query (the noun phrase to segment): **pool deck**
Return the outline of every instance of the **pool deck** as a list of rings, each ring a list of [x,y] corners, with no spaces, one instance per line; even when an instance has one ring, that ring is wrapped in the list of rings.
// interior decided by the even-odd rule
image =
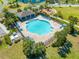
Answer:
[[[35,18],[33,19],[45,20],[49,22],[53,28],[53,30],[49,33],[45,35],[40,35],[33,33],[29,32],[26,28],[27,25],[25,24],[29,21],[22,22],[18,22],[19,25],[22,30],[21,32],[22,32],[25,37],[29,37],[28,36],[32,38],[33,38],[36,43],[39,42],[44,42],[46,45],[48,41],[53,37],[55,32],[59,31],[63,28],[60,29],[61,25],[58,23],[52,20],[46,18],[40,15]]]

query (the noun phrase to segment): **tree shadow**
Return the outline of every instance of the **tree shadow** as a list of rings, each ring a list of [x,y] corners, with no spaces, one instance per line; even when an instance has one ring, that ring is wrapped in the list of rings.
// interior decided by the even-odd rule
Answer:
[[[64,45],[67,45],[68,47],[72,47],[72,44],[68,39],[65,44],[64,42]]]
[[[71,42],[67,40],[64,44],[64,45],[58,48],[58,53],[61,57],[66,58],[67,56],[67,54],[71,53],[70,47],[71,48],[72,47],[72,43]]]
[[[63,58],[66,58],[67,56],[67,55],[63,53],[63,54],[60,52],[57,53]]]
[[[44,55],[41,55],[37,56],[33,56],[27,58],[29,59],[49,59]]]
[[[77,37],[78,34],[79,36],[79,31],[76,30],[72,33],[71,34],[72,36]]]
[[[77,35],[79,35],[79,31],[77,31]]]

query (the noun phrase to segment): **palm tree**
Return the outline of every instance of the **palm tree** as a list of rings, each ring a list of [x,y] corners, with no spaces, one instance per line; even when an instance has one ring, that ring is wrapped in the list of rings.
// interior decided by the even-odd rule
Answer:
[[[19,31],[23,38],[24,38],[24,36],[19,29],[16,24],[17,20],[18,22],[18,17],[16,17],[14,13],[7,12],[4,14],[5,18],[4,22],[5,24],[8,28],[9,30],[10,28],[10,26],[13,25],[15,26],[18,31]]]
[[[33,45],[34,45],[35,42],[33,41],[28,37],[25,39],[23,39],[23,51],[25,56],[29,57],[30,53],[30,49],[31,50]]]
[[[66,30],[63,30],[59,32],[56,32],[54,38],[55,36],[55,42],[53,44],[54,47],[59,47],[63,45],[66,41],[67,32],[64,31]]]
[[[16,7],[19,7],[18,0],[15,0],[16,5],[15,3]]]
[[[77,16],[76,18],[75,16],[74,19],[75,24],[77,24],[78,20]]]
[[[77,17],[69,16],[70,25],[69,23],[70,29],[70,34],[73,34],[75,31],[74,25],[77,24],[78,18]]]
[[[12,5],[10,7],[14,8],[15,7],[19,7],[18,0],[9,0],[9,4]]]
[[[43,59],[47,59],[45,57],[46,53],[44,52],[46,52],[45,45],[42,43],[36,43],[29,38],[28,38],[24,40],[23,43],[23,51],[26,57],[30,58],[33,59],[31,58],[36,59],[36,58],[39,59],[41,57]]]
[[[30,57],[31,55],[31,51],[33,46],[35,42],[33,41],[28,37],[27,38],[23,40],[23,50],[24,54],[26,57]]]

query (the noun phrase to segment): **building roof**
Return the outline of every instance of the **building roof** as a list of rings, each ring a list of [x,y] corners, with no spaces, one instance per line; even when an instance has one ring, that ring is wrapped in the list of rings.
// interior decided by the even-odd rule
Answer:
[[[46,9],[42,9],[41,12],[49,15],[52,14],[56,14],[57,12],[55,9],[47,8]]]
[[[32,14],[35,14],[33,11],[29,10],[27,11],[18,12],[17,15],[19,17],[23,17],[28,16]]]

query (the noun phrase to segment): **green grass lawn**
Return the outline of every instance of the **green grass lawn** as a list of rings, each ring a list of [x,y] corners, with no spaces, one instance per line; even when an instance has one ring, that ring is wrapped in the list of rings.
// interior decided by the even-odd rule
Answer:
[[[77,25],[79,25],[79,7],[65,7],[59,8],[61,7],[56,7],[54,8],[58,11],[61,11],[62,15],[63,15],[64,19],[69,21],[68,18],[70,16],[74,16],[78,18],[78,22]]]
[[[6,48],[0,49],[0,59],[25,59],[25,57],[22,51],[23,51],[23,47],[22,46],[23,42],[21,41],[16,44],[13,44],[13,46],[9,48]],[[67,58],[64,59],[79,59],[79,36],[75,37],[68,35],[67,39],[68,37],[68,39],[72,44],[73,45],[71,49],[71,53],[69,54],[68,54]],[[63,59],[65,58],[61,58],[57,53],[57,48],[49,47],[46,49],[46,51],[48,59]]]
[[[72,44],[73,45],[71,49],[71,53],[69,53],[67,57],[64,59],[79,59],[79,35],[78,37],[74,37],[69,35],[67,38],[68,38],[68,39]],[[47,48],[47,55],[49,59],[63,59],[65,58],[61,58],[57,53],[57,48],[54,48],[51,47]]]
[[[65,19],[68,19],[69,16],[75,16],[79,18],[79,7],[65,7],[59,8],[61,7],[56,7],[54,8],[58,11],[61,11],[62,14]]]
[[[18,42],[17,44],[13,44],[13,46],[9,48],[4,48],[0,49],[0,59],[25,59],[25,57],[23,53],[22,41]]]

